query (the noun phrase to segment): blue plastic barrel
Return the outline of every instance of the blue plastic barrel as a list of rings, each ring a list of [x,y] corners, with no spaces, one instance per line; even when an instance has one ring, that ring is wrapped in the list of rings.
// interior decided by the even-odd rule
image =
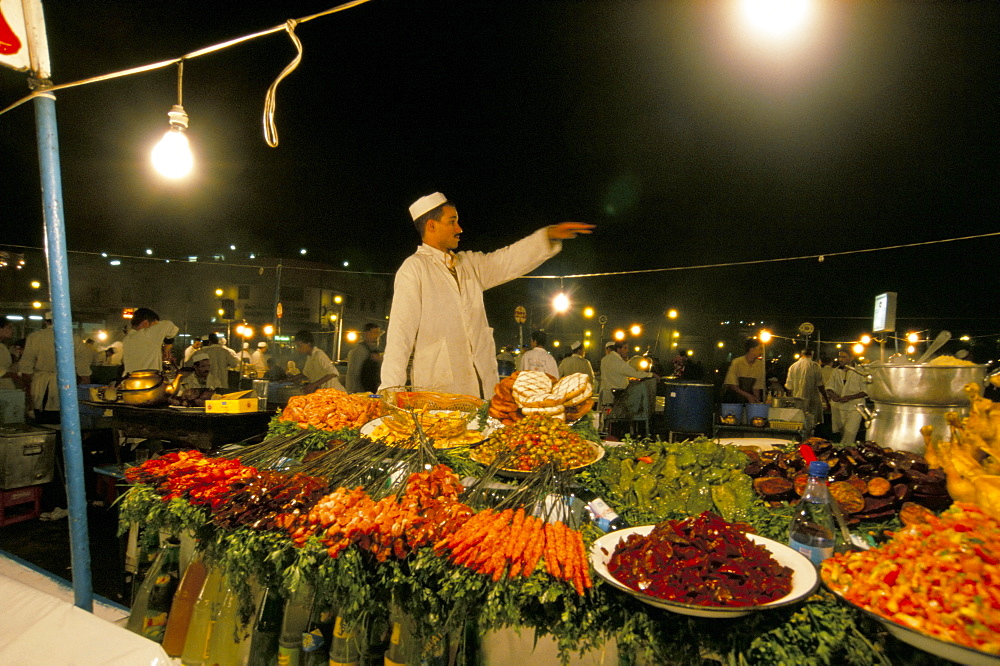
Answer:
[[[666,394],[664,404],[664,424],[668,432],[696,433],[711,434],[713,430],[713,407],[714,385],[706,383],[682,382],[665,382]]]

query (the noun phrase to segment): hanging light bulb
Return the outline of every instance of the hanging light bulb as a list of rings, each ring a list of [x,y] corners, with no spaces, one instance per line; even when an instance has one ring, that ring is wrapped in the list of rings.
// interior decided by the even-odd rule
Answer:
[[[193,167],[193,158],[186,132],[189,120],[187,114],[182,105],[182,90],[183,60],[178,65],[178,102],[168,113],[170,128],[152,151],[152,159],[154,167],[164,177],[175,179],[183,178],[189,174]]]

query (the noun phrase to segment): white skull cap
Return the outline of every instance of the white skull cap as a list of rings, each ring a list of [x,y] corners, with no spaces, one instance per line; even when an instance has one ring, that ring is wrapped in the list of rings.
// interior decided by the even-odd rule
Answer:
[[[440,192],[436,192],[422,197],[409,206],[409,210],[411,217],[414,221],[422,215],[447,202],[447,197]]]

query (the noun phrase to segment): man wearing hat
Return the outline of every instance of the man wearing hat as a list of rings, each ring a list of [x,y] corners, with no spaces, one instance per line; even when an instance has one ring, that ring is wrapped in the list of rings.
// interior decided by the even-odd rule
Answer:
[[[181,371],[186,373],[179,383],[179,387],[182,392],[192,389],[213,389],[220,388],[210,379],[211,369],[211,359],[207,352],[198,350],[192,355],[189,362],[193,365],[194,372]]]
[[[251,362],[257,374],[257,378],[264,378],[268,370],[268,361],[271,357],[268,348],[267,342],[263,341],[258,343],[257,348],[251,356]]]
[[[579,373],[583,373],[589,376],[594,386],[594,372],[591,363],[585,356],[585,349],[581,341],[577,340],[571,344],[571,354],[561,361],[558,368],[560,378],[572,374]]]
[[[27,336],[23,353],[18,365],[23,383],[28,388],[37,423],[59,423],[59,410],[60,406],[57,377],[54,332],[52,324],[52,312],[45,312],[44,317],[43,328]]]
[[[527,273],[561,250],[561,241],[590,231],[595,225],[567,222],[545,227],[516,243],[491,253],[467,252],[456,253],[462,231],[456,206],[439,191],[416,200],[408,210],[423,244],[405,260],[396,274],[381,377],[381,388],[410,384],[420,387],[483,397],[491,395],[499,378],[495,356],[495,343],[486,316],[481,292]],[[412,354],[412,375],[408,383],[407,368]]]

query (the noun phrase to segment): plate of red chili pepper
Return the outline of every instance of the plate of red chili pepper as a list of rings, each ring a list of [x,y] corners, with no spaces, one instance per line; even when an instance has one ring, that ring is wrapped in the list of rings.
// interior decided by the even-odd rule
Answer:
[[[650,605],[681,614],[702,617],[739,617],[755,611],[780,607],[799,602],[813,593],[819,584],[816,568],[807,559],[787,546],[748,532],[749,525],[728,523],[714,513],[704,512],[698,516],[614,531],[595,541],[591,550],[591,561],[598,574],[610,584]]]

